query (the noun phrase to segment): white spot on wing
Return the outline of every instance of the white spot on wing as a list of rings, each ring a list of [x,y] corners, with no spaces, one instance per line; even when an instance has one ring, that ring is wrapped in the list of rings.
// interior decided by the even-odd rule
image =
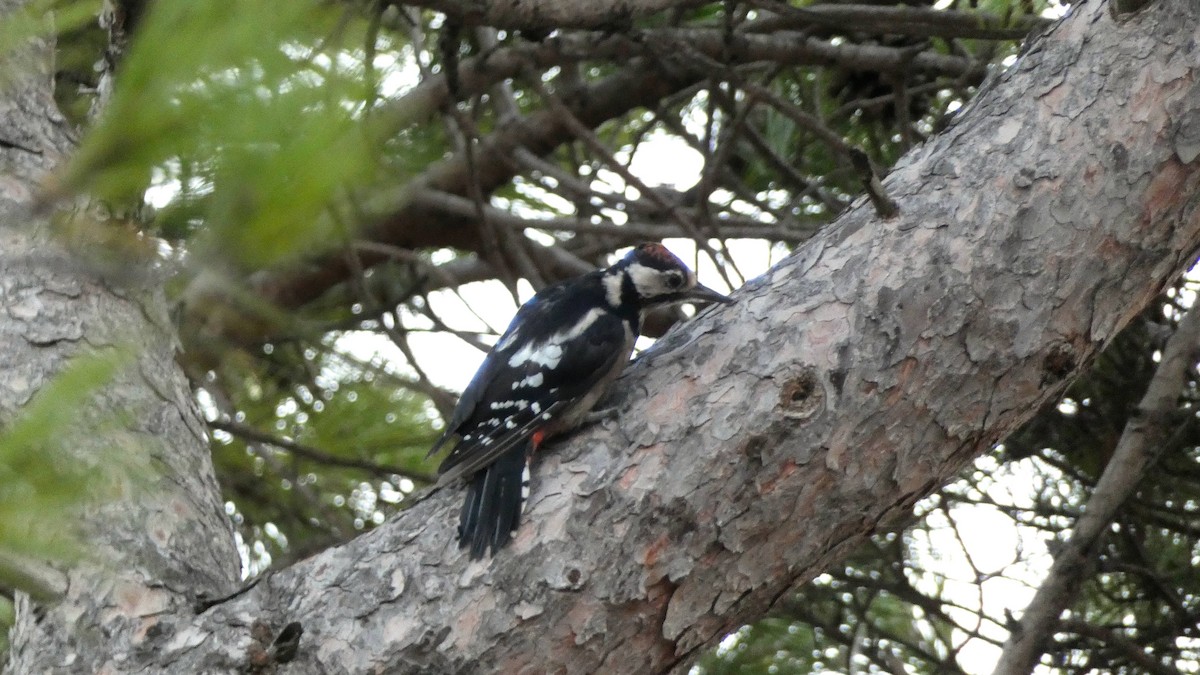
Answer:
[[[532,362],[544,367],[552,369],[557,366],[562,356],[562,349],[560,345],[549,341],[545,343],[527,345],[513,355],[509,361],[509,367],[518,367],[528,362]]]
[[[525,379],[513,383],[512,388],[514,390],[524,387],[534,388],[542,386],[544,380],[544,376],[542,372],[538,372],[523,378]]]
[[[488,405],[491,410],[502,410],[512,408],[524,409],[527,405],[527,401],[523,400],[507,400],[505,401],[493,402]]]

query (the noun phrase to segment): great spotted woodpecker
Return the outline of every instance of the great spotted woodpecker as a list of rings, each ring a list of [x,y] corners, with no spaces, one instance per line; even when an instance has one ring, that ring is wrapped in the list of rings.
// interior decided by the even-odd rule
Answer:
[[[660,243],[641,244],[612,266],[544,288],[518,310],[510,325],[486,357],[460,399],[444,433],[429,453],[434,454],[454,435],[460,439],[439,467],[439,487],[464,477],[470,483],[460,516],[459,543],[475,560],[506,545],[516,531],[529,489],[529,464],[537,448],[549,438],[578,426],[628,363],[646,311],[683,302],[732,302],[729,298],[698,283],[694,273]]]

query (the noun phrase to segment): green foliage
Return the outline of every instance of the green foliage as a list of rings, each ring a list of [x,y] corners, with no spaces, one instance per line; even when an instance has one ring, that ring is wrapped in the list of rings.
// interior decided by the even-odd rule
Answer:
[[[72,454],[72,435],[67,432],[77,425],[82,409],[99,388],[111,380],[129,360],[129,354],[112,351],[77,358],[39,391],[15,419],[0,428],[0,557],[67,562],[75,559],[85,551],[74,525],[79,520],[71,514],[84,507],[87,501],[102,495],[112,475],[103,465],[115,470],[121,464],[112,457],[95,458],[89,466]],[[40,589],[28,588],[16,571],[0,563],[0,586],[25,590],[36,594]]]
[[[378,7],[368,3],[277,2],[257,0],[233,3],[165,0],[147,5],[120,60],[112,97],[53,186],[51,197],[85,193],[117,215],[148,213],[140,206],[149,188],[161,207],[144,229],[172,244],[170,253],[188,261],[171,285],[182,295],[197,275],[218,279],[216,286],[246,301],[246,312],[293,338],[269,346],[275,353],[250,353],[243,346],[198,338],[207,326],[185,326],[186,354],[182,360],[196,383],[210,385],[207,407],[258,433],[253,438],[217,431],[213,443],[215,464],[244,542],[259,562],[302,555],[378,524],[433,468],[423,457],[435,434],[425,398],[407,391],[410,381],[380,365],[359,364],[332,347],[339,327],[361,324],[344,292],[292,315],[242,289],[241,279],[257,270],[293,263],[331,249],[341,249],[371,210],[389,211],[403,195],[379,190],[381,179],[391,186],[443,157],[446,141],[440,125],[412,110],[383,108],[394,88],[407,46],[404,31],[380,30]],[[67,62],[60,63],[60,80],[82,82],[100,54],[106,33],[92,25],[98,6],[90,2],[73,25],[57,25]],[[80,122],[94,100],[71,86],[61,86],[60,100]],[[1,36],[11,41],[51,29],[22,17],[23,23],[5,23]],[[70,237],[92,241],[87,228],[102,230],[108,223],[75,218]],[[370,304],[372,313],[393,302],[386,292]],[[252,326],[246,318],[231,313],[228,322]],[[219,310],[207,319],[226,320]]]
[[[719,648],[699,659],[697,667],[701,675],[741,675],[745,673],[777,673],[784,675],[795,673],[809,673],[821,666],[823,654],[818,644],[820,630],[810,625],[781,618],[769,618],[744,627],[725,639]]]
[[[3,16],[0,26],[0,86],[7,86],[6,75],[19,72],[18,68],[7,67],[15,52],[32,39],[49,37],[77,30],[94,20],[98,3],[85,0],[36,0],[13,12]]]
[[[953,623],[934,599],[926,600],[913,581],[912,567],[919,566],[905,538],[896,532],[877,536],[853,554],[840,569],[820,576],[794,597],[780,603],[775,616],[744,627],[725,639],[720,647],[698,661],[699,675],[799,675],[821,672],[899,673],[948,673],[944,660],[948,654]]]
[[[236,508],[235,520],[245,541],[266,551],[274,560],[298,558],[376,525],[402,505],[403,497],[430,477],[435,465],[424,456],[436,436],[424,399],[395,386],[404,382],[382,365],[362,364],[335,347],[319,353],[285,345],[272,347],[263,369],[252,363],[229,364],[218,372],[219,385],[227,393],[243,427],[257,429],[285,444],[220,432],[213,439],[214,461],[228,498]],[[284,537],[266,534],[273,531],[284,532]]]
[[[364,77],[363,52],[354,50],[366,41],[366,23],[351,10],[310,2],[282,3],[260,0],[231,3],[167,0],[152,4],[123,63],[112,100],[61,178],[61,191],[84,191],[115,205],[137,204],[151,183],[175,183],[180,193],[158,218],[161,232],[172,237],[188,236],[204,223],[204,242],[192,247],[243,269],[256,269],[340,244],[344,230],[328,210],[348,188],[371,181],[379,160],[371,125],[364,123],[365,102],[374,97],[374,84]]]

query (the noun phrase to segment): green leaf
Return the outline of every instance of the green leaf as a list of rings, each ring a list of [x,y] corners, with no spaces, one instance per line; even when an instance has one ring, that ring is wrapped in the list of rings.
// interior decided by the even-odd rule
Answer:
[[[175,206],[190,211],[208,224],[207,237],[197,251],[207,250],[245,269],[262,267],[308,254],[316,247],[336,245],[340,229],[326,211],[341,193],[374,176],[377,149],[362,118],[361,102],[370,99],[370,86],[347,46],[361,44],[363,24],[329,6],[313,3],[248,0],[232,3],[165,0],[152,5],[124,62],[111,102],[61,178],[60,193],[83,192],[113,203],[139,202],[155,174],[181,180],[180,195],[163,216],[171,233],[190,229],[170,213]],[[204,204],[198,213],[194,210],[197,199]]]
[[[130,359],[130,354],[118,349],[77,357],[27,403],[17,417],[0,429],[0,557],[6,561],[0,565],[0,586],[27,590],[36,594],[40,589],[30,588],[31,580],[12,560],[27,561],[37,558],[62,562],[77,559],[85,550],[73,526],[79,519],[71,512],[77,512],[108,482],[105,471],[84,465],[72,452],[74,445],[67,430],[77,425],[81,410],[102,386],[109,382]],[[111,468],[118,464],[111,458],[102,458],[94,464]]]

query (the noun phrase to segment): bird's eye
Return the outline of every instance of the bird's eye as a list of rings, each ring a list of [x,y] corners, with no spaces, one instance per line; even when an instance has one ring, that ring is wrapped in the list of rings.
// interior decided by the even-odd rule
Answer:
[[[682,276],[676,273],[674,273],[667,275],[666,282],[667,286],[671,289],[675,289],[679,288],[683,284],[683,280]]]

